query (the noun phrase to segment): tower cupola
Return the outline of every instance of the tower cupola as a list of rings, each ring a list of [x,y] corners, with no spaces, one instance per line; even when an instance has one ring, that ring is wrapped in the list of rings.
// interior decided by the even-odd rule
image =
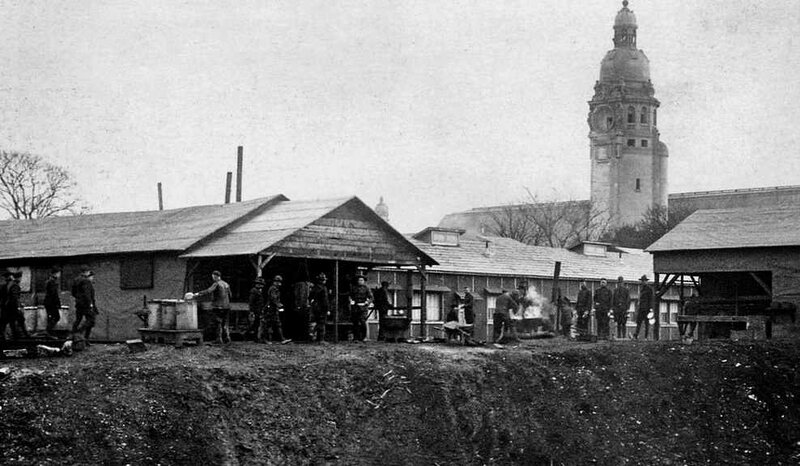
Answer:
[[[625,47],[636,48],[636,36],[637,24],[635,15],[628,7],[628,0],[623,0],[623,7],[617,14],[614,25],[614,38],[613,40],[615,48]]]

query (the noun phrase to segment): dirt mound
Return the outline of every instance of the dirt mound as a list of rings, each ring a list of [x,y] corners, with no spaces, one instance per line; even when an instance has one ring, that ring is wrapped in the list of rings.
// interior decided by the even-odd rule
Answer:
[[[0,461],[4,464],[517,464],[645,464],[797,464],[800,459],[800,344],[792,342],[744,343],[730,342],[684,346],[675,343],[643,344],[567,345],[557,342],[498,351],[418,345],[259,346],[242,342],[228,347],[171,348],[153,347],[145,353],[129,354],[124,346],[94,347],[71,358],[5,361],[13,372],[0,381]]]

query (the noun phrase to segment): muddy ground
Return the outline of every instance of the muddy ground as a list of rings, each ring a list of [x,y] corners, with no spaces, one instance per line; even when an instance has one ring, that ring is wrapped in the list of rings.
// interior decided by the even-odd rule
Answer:
[[[419,464],[423,465],[468,464],[800,464],[800,343],[795,341],[747,342],[718,341],[699,344],[628,342],[578,344],[555,339],[502,349],[453,347],[440,344],[257,345],[250,343],[177,349],[152,344],[144,353],[131,354],[124,345],[96,345],[71,357],[0,361],[11,372],[0,380],[0,464]]]

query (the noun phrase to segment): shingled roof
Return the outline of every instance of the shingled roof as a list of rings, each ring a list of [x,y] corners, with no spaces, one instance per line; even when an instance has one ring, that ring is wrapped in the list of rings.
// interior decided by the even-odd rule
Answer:
[[[276,201],[287,200],[282,194],[238,203],[198,206],[167,210],[96,214],[47,218],[43,219],[0,221],[0,260],[37,257],[45,258],[105,254],[162,251],[181,251],[238,219],[259,211]]]
[[[622,275],[628,281],[634,282],[643,275],[652,275],[653,269],[652,256],[643,252],[635,253],[609,253],[606,257],[588,256],[565,249],[526,245],[510,238],[488,237],[481,239],[473,239],[462,236],[459,246],[439,246],[413,239],[413,243],[438,262],[430,271],[436,272],[502,276],[529,277],[552,277],[556,261],[562,262],[560,277],[572,279],[593,279],[606,278],[610,280]]]
[[[696,211],[673,229],[646,249],[650,252],[743,248],[800,246],[800,204],[789,206],[703,210]]]

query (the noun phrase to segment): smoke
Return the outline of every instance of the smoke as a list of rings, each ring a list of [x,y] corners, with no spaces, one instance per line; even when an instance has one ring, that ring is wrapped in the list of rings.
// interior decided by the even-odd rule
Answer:
[[[539,293],[534,286],[530,286],[527,290],[526,296],[521,299],[519,310],[512,318],[517,320],[528,319],[543,319],[550,320],[554,307],[550,301]]]

